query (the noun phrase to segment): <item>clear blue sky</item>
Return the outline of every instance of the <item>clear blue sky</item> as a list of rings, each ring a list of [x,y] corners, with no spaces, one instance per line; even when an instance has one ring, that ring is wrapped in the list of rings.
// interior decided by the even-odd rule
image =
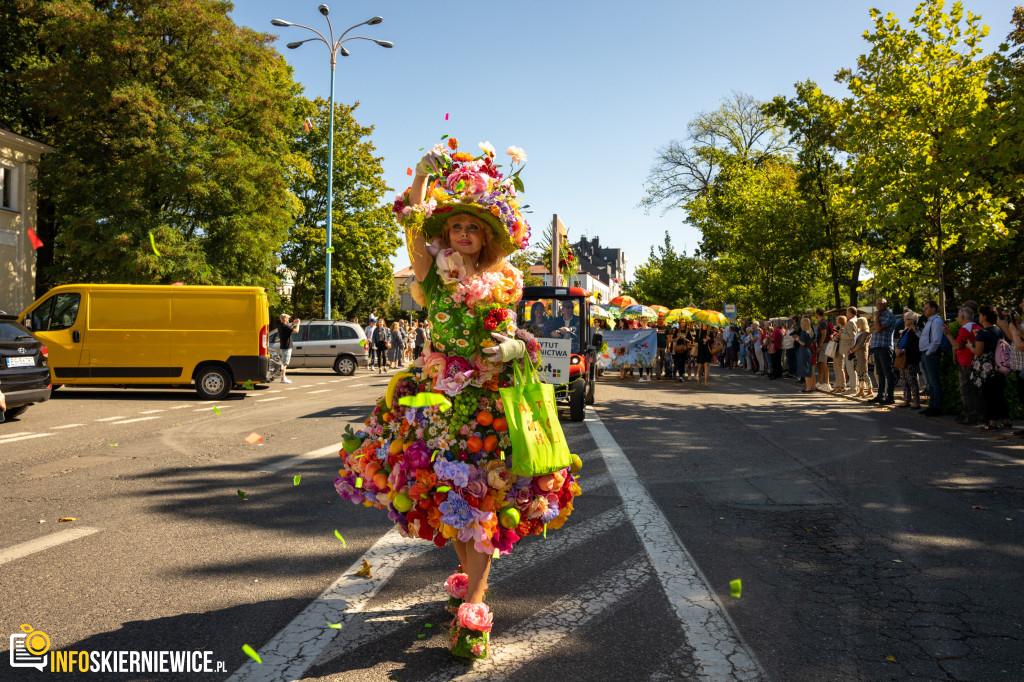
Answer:
[[[646,215],[638,206],[656,148],[685,135],[685,125],[698,112],[714,109],[734,89],[764,99],[793,92],[793,83],[810,78],[835,97],[845,94],[832,78],[839,68],[855,66],[856,57],[867,50],[862,34],[870,25],[868,11],[872,6],[906,19],[917,5],[915,1],[805,0],[781,2],[661,0],[635,4],[598,0],[483,2],[466,5],[408,0],[351,0],[330,3],[332,19],[338,32],[378,14],[385,19],[381,25],[357,28],[356,34],[393,41],[396,47],[387,50],[367,41],[352,41],[350,57],[339,58],[336,83],[337,101],[360,103],[356,119],[376,127],[372,140],[384,160],[385,180],[396,191],[410,184],[405,172],[438,137],[450,132],[475,153],[477,141],[491,141],[501,154],[512,143],[524,148],[530,159],[523,174],[534,237],[538,240],[555,212],[569,228],[571,238],[600,236],[602,245],[626,249],[631,267],[642,263],[668,230],[676,247],[695,248],[700,233],[682,223],[679,211]],[[285,43],[312,35],[302,29],[271,27],[272,17],[327,29],[316,0],[236,0],[233,15],[236,22],[281,36],[276,44],[291,64],[308,97],[329,96],[328,48],[316,42],[288,51]],[[969,0],[964,8],[980,15],[992,30],[985,47],[993,51],[1009,32],[1012,1]],[[396,268],[408,264],[403,250],[395,259]]]

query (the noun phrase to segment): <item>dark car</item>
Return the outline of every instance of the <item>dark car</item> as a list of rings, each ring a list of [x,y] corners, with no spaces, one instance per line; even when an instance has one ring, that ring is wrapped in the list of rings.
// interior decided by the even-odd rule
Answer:
[[[50,372],[47,361],[47,347],[34,337],[29,330],[17,322],[16,316],[0,315],[0,390],[4,394],[7,407],[5,417],[11,418],[19,416],[32,404],[50,400],[51,390]]]

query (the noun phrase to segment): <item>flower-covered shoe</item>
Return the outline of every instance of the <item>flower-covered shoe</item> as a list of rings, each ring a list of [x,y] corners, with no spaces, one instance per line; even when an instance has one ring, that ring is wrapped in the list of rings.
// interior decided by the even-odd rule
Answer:
[[[454,573],[445,581],[444,586],[445,590],[449,593],[450,597],[446,606],[446,611],[456,617],[459,608],[463,603],[467,594],[468,584],[468,575],[461,572],[461,564],[459,569]]]
[[[492,626],[493,617],[486,604],[463,603],[458,609],[457,615],[453,620],[451,626],[450,648],[453,655],[471,659],[485,659],[489,651],[489,636]]]

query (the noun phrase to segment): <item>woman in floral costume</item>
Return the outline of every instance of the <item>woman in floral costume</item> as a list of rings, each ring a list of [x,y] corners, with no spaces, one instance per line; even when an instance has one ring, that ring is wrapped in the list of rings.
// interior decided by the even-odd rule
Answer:
[[[521,166],[507,177],[500,172],[492,145],[481,142],[482,155],[459,152],[456,138],[449,138],[446,145],[436,145],[417,165],[413,185],[393,204],[397,220],[405,227],[410,259],[417,281],[411,293],[427,309],[433,325],[432,340],[410,371],[397,374],[365,423],[365,428],[346,439],[342,467],[334,484],[339,494],[355,503],[386,510],[403,535],[454,546],[461,566],[445,583],[452,614],[451,647],[455,655],[478,659],[487,655],[492,618],[484,599],[492,557],[509,553],[525,535],[539,535],[560,527],[571,513],[573,497],[581,492],[569,469],[538,477],[513,476],[506,465],[514,455],[499,388],[512,384],[512,361],[528,353],[536,361],[540,348],[532,335],[517,327],[514,309],[522,294],[522,273],[507,263],[505,257],[529,243],[529,226],[520,212]],[[519,147],[508,148],[514,166],[527,160]]]

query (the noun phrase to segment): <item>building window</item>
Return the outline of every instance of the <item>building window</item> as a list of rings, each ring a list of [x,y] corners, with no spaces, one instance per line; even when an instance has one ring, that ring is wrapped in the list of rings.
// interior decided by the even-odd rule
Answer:
[[[0,208],[11,210],[17,210],[16,201],[16,184],[15,180],[16,176],[15,169],[7,166],[0,166]]]

